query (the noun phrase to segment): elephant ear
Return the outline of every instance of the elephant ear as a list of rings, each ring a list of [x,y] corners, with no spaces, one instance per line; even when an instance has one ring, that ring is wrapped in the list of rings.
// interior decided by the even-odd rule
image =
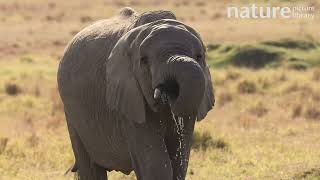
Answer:
[[[133,63],[131,59],[130,44],[130,40],[129,36],[123,36],[117,43],[113,49],[106,63],[106,99],[107,105],[110,109],[119,113],[126,118],[132,120],[137,123],[143,123],[146,121],[145,114],[145,105],[143,96],[140,88],[133,72]]]
[[[210,70],[209,72],[209,68],[206,64],[206,66],[204,70],[205,79],[206,83],[205,93],[203,97],[202,101],[198,110],[197,119],[199,121],[203,119],[204,119],[207,114],[212,108],[214,105],[215,101],[212,84]]]
[[[209,68],[205,61],[204,60],[204,65],[203,63],[204,69],[203,68],[204,73],[206,86],[203,98],[199,107],[197,117],[197,121],[200,121],[206,117],[207,113],[211,110],[215,103],[215,99],[213,89],[211,78],[211,76]],[[206,48],[199,34],[192,28],[188,26],[186,26],[187,29],[198,38],[202,46],[204,52],[202,53],[205,54],[206,52]]]

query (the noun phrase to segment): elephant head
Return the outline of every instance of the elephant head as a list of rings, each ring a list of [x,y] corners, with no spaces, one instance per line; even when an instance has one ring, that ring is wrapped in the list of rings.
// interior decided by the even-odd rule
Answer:
[[[178,116],[185,116],[195,117],[199,120],[203,119],[214,104],[214,97],[210,73],[205,61],[205,48],[199,35],[191,28],[175,20],[169,19],[164,19],[136,27],[128,32],[118,40],[109,57],[106,64],[107,98],[107,103],[116,110],[120,110],[122,114],[129,119],[133,119],[137,123],[142,123],[146,121],[145,114],[147,107],[156,112],[162,111],[165,107],[169,107],[174,114]]]

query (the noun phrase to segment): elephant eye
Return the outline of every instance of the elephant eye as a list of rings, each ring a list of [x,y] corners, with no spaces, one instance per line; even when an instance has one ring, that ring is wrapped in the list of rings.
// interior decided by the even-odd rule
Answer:
[[[148,63],[148,58],[145,56],[144,56],[140,58],[140,63],[144,65],[147,65]]]
[[[202,54],[197,54],[196,57],[196,61],[200,61],[203,57]]]

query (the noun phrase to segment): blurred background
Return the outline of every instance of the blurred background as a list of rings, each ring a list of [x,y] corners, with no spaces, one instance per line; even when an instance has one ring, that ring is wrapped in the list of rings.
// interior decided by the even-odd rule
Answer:
[[[57,90],[56,75],[59,60],[68,41],[83,28],[95,21],[111,17],[123,7],[130,6],[140,13],[152,10],[172,10],[179,20],[191,26],[199,32],[207,47],[207,61],[210,66],[217,102],[214,108],[202,122],[197,123],[187,178],[189,180],[234,179],[320,179],[320,48],[319,39],[320,35],[319,0],[300,1],[292,0],[265,1],[189,0],[170,1],[166,0],[99,0],[95,1],[57,0],[0,0],[0,180],[25,179],[29,180],[56,179],[73,179],[73,174],[63,174],[73,163],[73,155],[64,118],[63,109]],[[241,6],[254,3],[258,6],[315,6],[315,19],[244,19],[226,18],[227,6],[234,4]],[[110,179],[135,179],[134,174],[127,176],[112,171]]]

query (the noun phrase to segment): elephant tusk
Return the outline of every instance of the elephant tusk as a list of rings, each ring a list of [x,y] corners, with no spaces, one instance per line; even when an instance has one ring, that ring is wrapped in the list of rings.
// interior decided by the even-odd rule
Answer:
[[[161,92],[159,88],[156,88],[154,92],[154,99],[159,99],[161,96]]]

